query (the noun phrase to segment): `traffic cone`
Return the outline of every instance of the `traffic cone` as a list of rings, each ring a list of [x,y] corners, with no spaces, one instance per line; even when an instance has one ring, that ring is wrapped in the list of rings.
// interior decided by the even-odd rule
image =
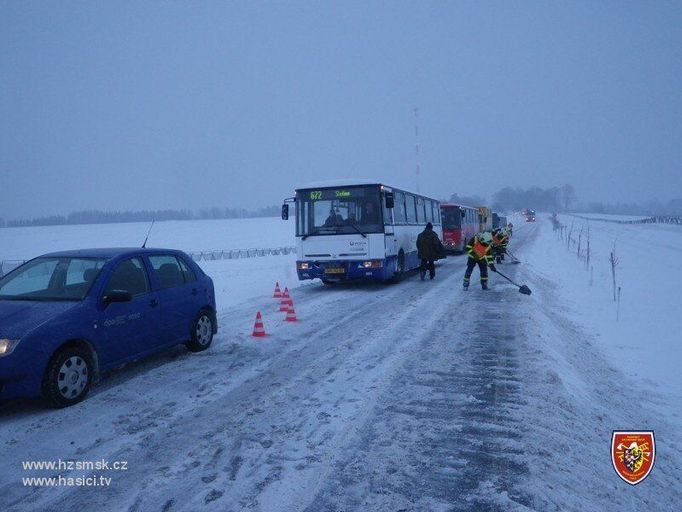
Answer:
[[[258,310],[256,317],[254,328],[252,335],[254,337],[265,337],[266,335],[263,324],[261,312],[259,311]]]
[[[279,311],[283,312],[287,312],[290,304],[293,304],[288,291],[288,288],[285,287],[285,289],[282,295]]]
[[[278,282],[276,282],[275,290],[274,291],[273,298],[280,298],[282,297],[282,293]]]
[[[298,321],[296,315],[293,305],[293,303],[291,303],[288,308],[286,318],[285,316],[285,321],[288,322],[296,322]]]

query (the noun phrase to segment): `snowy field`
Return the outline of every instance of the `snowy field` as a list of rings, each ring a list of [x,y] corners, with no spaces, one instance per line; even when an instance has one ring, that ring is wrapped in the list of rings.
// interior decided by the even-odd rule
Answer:
[[[647,219],[652,216],[630,215],[600,214],[601,213],[577,213],[573,215],[566,216],[568,219],[577,217],[582,218],[598,220],[615,221],[629,221]]]
[[[536,224],[512,218],[516,227],[510,248],[523,263],[501,265],[499,270],[534,290],[528,297],[494,274],[489,293],[478,289],[476,271],[469,292],[460,290],[465,258],[453,257],[440,264],[433,283],[410,276],[397,285],[371,284],[327,287],[316,282],[293,290],[299,323],[286,324],[271,296],[274,280],[296,286],[292,257],[281,256],[200,263],[217,282],[220,331],[210,351],[191,355],[181,347],[111,373],[77,406],[64,410],[46,410],[38,400],[6,404],[0,411],[0,509],[12,511],[80,509],[146,511],[367,511],[562,510],[677,511],[682,494],[681,427],[682,379],[676,369],[682,361],[675,321],[680,313],[678,294],[682,286],[682,228],[668,225],[622,225],[591,220],[592,272],[554,232],[546,214],[539,214]],[[276,219],[259,219],[270,227],[245,222],[224,239],[211,237],[236,221],[216,221],[215,228],[178,226],[153,233],[151,245],[178,246],[187,250],[274,245],[260,240],[283,238],[276,245],[291,245],[293,227]],[[127,461],[127,471],[103,471],[112,483],[104,487],[42,487],[21,485],[26,476],[55,476],[61,472],[22,470],[22,460]],[[628,486],[615,475],[609,455],[612,430],[655,430],[658,456],[651,475],[638,486]],[[24,231],[0,230],[0,249],[21,258],[75,244],[102,245],[97,234],[72,228],[70,241],[39,228]],[[616,320],[608,256],[615,241],[618,258],[617,280],[621,288],[620,318]],[[267,338],[257,341],[250,336],[256,310],[263,311]],[[109,226],[108,236],[134,236],[135,230],[128,226]],[[560,220],[578,230],[585,221],[568,217]],[[237,233],[256,237],[237,244]],[[68,476],[79,476],[83,471],[61,471]],[[113,245],[134,243],[117,239]]]
[[[189,252],[227,249],[272,248],[294,245],[294,220],[284,221],[278,218],[253,218],[247,219],[203,220],[183,221],[167,221],[155,223],[147,243],[148,247],[169,247]],[[0,229],[0,260],[27,260],[47,252],[79,248],[118,247],[141,247],[151,223],[122,223],[111,224],[54,226],[7,228]]]
[[[169,221],[155,223],[146,246],[180,249],[189,252],[231,249],[294,247],[295,243],[293,220],[284,222],[279,218],[241,219],[188,221]],[[0,229],[0,260],[25,260],[48,252],[78,248],[141,246],[149,229],[150,223],[123,223],[119,224],[85,225]],[[295,254],[226,260],[200,261],[200,266],[214,279],[217,303],[225,308],[271,292],[276,281],[280,281],[283,286],[299,286],[295,269]]]

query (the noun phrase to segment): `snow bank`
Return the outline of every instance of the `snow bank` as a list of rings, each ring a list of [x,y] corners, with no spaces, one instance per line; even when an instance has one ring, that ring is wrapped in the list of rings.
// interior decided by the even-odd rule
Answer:
[[[674,329],[674,321],[680,313],[679,293],[682,288],[682,229],[676,226],[652,224],[615,224],[582,220],[567,216],[559,216],[559,221],[570,227],[572,222],[574,243],[569,247],[550,229],[543,229],[541,239],[533,246],[528,258],[534,271],[559,283],[568,314],[577,321],[585,325],[600,338],[600,345],[613,363],[638,382],[673,396],[678,404],[682,403],[682,375],[679,371],[682,353],[678,329]],[[616,286],[621,288],[620,313],[617,320],[617,304],[613,299],[613,287],[609,255],[614,249],[618,263],[616,269]],[[588,224],[590,228],[591,265],[587,269],[584,258],[579,260],[577,254],[577,239],[582,228],[581,253],[585,255]]]

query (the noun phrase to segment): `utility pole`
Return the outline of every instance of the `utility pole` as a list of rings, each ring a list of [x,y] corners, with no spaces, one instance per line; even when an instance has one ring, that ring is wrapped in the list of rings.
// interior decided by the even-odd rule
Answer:
[[[416,168],[415,178],[416,180],[416,192],[420,194],[420,147],[419,142],[418,119],[418,109],[416,106],[413,110],[414,115],[415,127],[415,146]]]

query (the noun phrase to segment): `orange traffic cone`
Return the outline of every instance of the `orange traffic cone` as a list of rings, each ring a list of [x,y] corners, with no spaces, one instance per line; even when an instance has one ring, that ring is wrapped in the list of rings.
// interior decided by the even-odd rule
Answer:
[[[283,312],[287,312],[290,304],[293,304],[289,294],[288,288],[286,286],[285,289],[282,295],[279,311]]]
[[[298,321],[296,315],[293,305],[293,303],[291,303],[288,307],[287,314],[285,318],[285,321],[290,322],[296,322]]]
[[[265,337],[266,335],[263,324],[261,312],[259,311],[258,310],[256,317],[254,328],[252,335],[254,337]]]
[[[280,298],[282,297],[282,293],[278,282],[276,282],[275,290],[274,291],[273,298]]]

